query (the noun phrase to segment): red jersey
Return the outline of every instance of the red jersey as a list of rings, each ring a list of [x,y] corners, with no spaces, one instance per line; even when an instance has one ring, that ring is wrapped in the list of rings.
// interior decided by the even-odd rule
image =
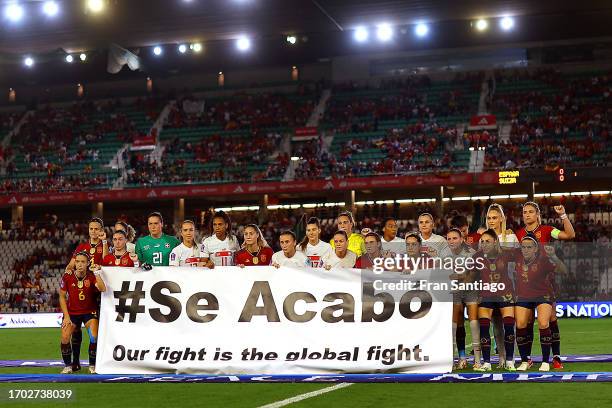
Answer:
[[[546,225],[539,225],[535,230],[531,231],[533,235],[537,238],[538,242],[543,244],[550,243],[553,239],[552,234],[555,230],[559,231],[558,229],[552,226]],[[527,231],[524,227],[516,231],[516,235],[519,242],[527,235]]]
[[[517,292],[518,301],[528,302],[535,301],[552,301],[554,293],[552,283],[554,276],[555,267],[545,255],[540,255],[537,260],[527,265],[522,255],[517,256],[516,270],[517,276]]]
[[[235,261],[236,265],[255,266],[266,266],[271,264],[273,252],[272,248],[268,247],[264,247],[256,254],[252,254],[244,248],[237,252],[235,257]]]
[[[373,267],[373,263],[369,256],[366,254],[364,254],[358,258],[354,266],[354,268],[361,269],[372,269]]]
[[[95,285],[96,281],[94,274],[88,271],[84,279],[80,281],[75,275],[75,273],[63,275],[60,288],[68,293],[67,302],[67,306],[69,314],[76,315],[92,313],[97,312],[97,304],[96,297],[99,292]]]
[[[97,245],[91,246],[93,245],[89,242],[79,244],[74,252],[72,257],[75,258],[76,254],[83,251],[88,253],[92,259],[92,263],[98,265],[102,265],[103,261],[103,244],[101,240]]]
[[[483,300],[490,301],[495,301],[514,302],[514,289],[509,269],[509,264],[515,262],[516,255],[516,251],[504,251],[494,259],[488,259],[480,250],[472,256],[474,259],[481,258],[484,266],[480,271],[480,278],[483,285],[495,283],[498,291],[494,292],[483,289],[480,293]],[[504,289],[499,288],[503,282]]]
[[[468,234],[465,240],[466,244],[471,247],[477,250],[478,249],[479,241],[481,236],[482,235],[477,232],[473,232],[475,233]]]
[[[109,266],[130,267],[134,267],[134,262],[130,259],[128,251],[121,256],[122,257],[117,257],[113,254],[109,254],[103,259],[102,266]]]

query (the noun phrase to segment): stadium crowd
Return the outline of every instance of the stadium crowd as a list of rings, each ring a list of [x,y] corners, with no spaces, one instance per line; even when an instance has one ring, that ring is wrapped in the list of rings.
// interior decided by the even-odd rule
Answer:
[[[340,133],[353,133],[377,131],[381,121],[402,120],[408,121],[412,120],[427,121],[454,115],[468,115],[474,112],[474,107],[464,95],[465,91],[478,92],[480,73],[473,76],[465,76],[465,80],[461,80],[459,76],[452,82],[458,89],[454,90],[431,91],[432,81],[428,76],[423,75],[399,79],[382,80],[375,86],[353,82],[347,82],[336,84],[332,87],[332,94],[339,97],[332,97],[327,107],[323,121],[331,123],[335,132]],[[467,90],[461,85],[468,84]]]
[[[217,126],[224,130],[229,131],[238,129],[257,130],[273,127],[297,127],[304,126],[313,110],[315,99],[314,90],[307,86],[300,86],[295,95],[288,95],[268,93],[251,94],[245,93],[238,93],[228,98],[213,99],[205,101],[192,96],[186,96],[172,107],[165,125],[169,128],[195,128]]]
[[[102,155],[101,146],[132,142],[146,134],[129,112],[135,112],[151,123],[157,117],[164,102],[157,98],[139,98],[127,103],[117,99],[101,101],[86,101],[74,103],[68,106],[58,107],[47,104],[40,107],[27,117],[16,135],[11,139],[12,143],[3,153],[6,158],[5,175],[0,181],[0,193],[29,192],[70,191],[88,189],[95,189],[109,184],[110,180],[108,174],[100,174],[95,171],[108,163],[108,157]],[[78,170],[77,174],[66,170]]]
[[[450,171],[467,171],[466,155],[458,155],[471,147],[486,147],[484,165],[485,170],[508,168],[543,168],[549,170],[568,165],[590,167],[607,166],[612,158],[609,148],[610,110],[610,76],[607,72],[572,76],[553,70],[520,70],[496,71],[491,109],[502,120],[509,120],[510,132],[502,137],[497,131],[470,131],[458,135],[458,126],[475,113],[478,94],[484,75],[480,73],[468,73],[442,85],[423,75],[381,81],[377,84],[335,83],[320,125],[333,140],[327,149],[320,140],[309,147],[287,152],[279,143],[285,134],[305,125],[313,110],[321,88],[303,84],[293,93],[285,94],[266,92],[251,94],[240,92],[228,97],[204,99],[189,95],[172,104],[163,128],[169,132],[188,129],[202,132],[200,137],[185,139],[179,134],[164,141],[165,153],[153,163],[139,151],[126,159],[128,176],[124,181],[130,186],[163,183],[199,183],[278,180],[286,174],[290,156],[302,157],[293,175],[297,179]],[[30,114],[10,145],[2,149],[6,175],[0,179],[0,193],[79,190],[105,188],[120,174],[99,172],[109,161],[99,146],[116,141],[115,150],[144,136],[170,99],[152,96],[127,103],[117,99],[105,101],[84,101],[61,107],[45,105]],[[19,115],[3,115],[3,126],[14,126]],[[134,120],[133,112],[138,112],[148,123],[149,128]],[[79,169],[77,177],[66,169]]]
[[[143,186],[157,185],[161,183],[179,183],[226,182],[230,181],[237,182],[266,180],[280,178],[284,175],[289,159],[288,154],[278,152],[281,139],[281,134],[273,132],[253,132],[252,134],[239,137],[225,138],[217,134],[207,138],[198,143],[184,142],[177,137],[167,145],[160,163],[151,159],[150,154],[139,152],[132,152],[129,156],[128,184]],[[199,167],[194,168],[194,164],[213,164],[207,168]],[[263,165],[263,170],[258,169],[258,165]],[[251,166],[256,166],[257,170],[252,170]]]
[[[612,158],[612,153],[607,150],[609,143],[610,122],[612,117],[612,106],[610,102],[610,93],[612,89],[610,73],[596,74],[574,78],[565,76],[556,70],[549,69],[535,71],[521,70],[497,73],[497,86],[507,84],[536,83],[539,88],[528,90],[506,90],[495,96],[493,110],[507,116],[511,125],[510,137],[487,151],[485,168],[500,168],[509,165],[522,168],[529,167],[548,167],[573,165],[594,167],[607,166]]]

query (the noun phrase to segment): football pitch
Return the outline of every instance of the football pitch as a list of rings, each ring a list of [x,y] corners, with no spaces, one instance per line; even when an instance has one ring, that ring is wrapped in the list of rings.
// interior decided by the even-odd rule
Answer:
[[[612,405],[612,385],[608,383],[486,383],[473,384],[455,383],[344,384],[266,383],[256,384],[236,383],[232,384],[204,383],[191,384],[65,383],[9,384],[0,384],[0,404],[8,407],[25,406],[64,407],[73,404],[85,404],[89,407],[157,407],[192,406],[255,407],[271,404],[277,407],[291,401],[293,405],[306,407],[353,406],[391,407],[412,405],[449,407],[475,406],[500,407],[519,406],[523,404],[552,404],[556,407],[599,407]],[[60,329],[1,329],[0,334],[0,360],[60,360],[59,345]],[[612,322],[608,319],[566,319],[560,321],[563,354],[612,354]],[[73,390],[73,399],[66,401],[9,399],[9,390],[44,389]],[[565,363],[564,372],[612,372],[612,363]],[[20,374],[33,373],[48,374],[59,373],[61,367],[45,368],[0,368],[0,374]],[[535,365],[532,371],[537,372],[539,343],[536,327],[536,338],[534,342]],[[87,358],[87,340],[85,338],[81,355],[83,361]]]

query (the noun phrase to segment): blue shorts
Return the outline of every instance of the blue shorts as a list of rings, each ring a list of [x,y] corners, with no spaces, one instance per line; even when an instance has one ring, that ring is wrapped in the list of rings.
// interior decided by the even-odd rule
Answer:
[[[98,317],[96,312],[93,313],[81,314],[76,315],[72,314],[69,315],[70,319],[75,326],[80,330],[82,325],[86,324],[90,320],[94,319],[98,320]]]
[[[480,308],[486,308],[495,310],[496,309],[500,309],[508,307],[514,307],[515,304],[513,302],[497,301],[483,301],[478,304],[479,309]]]
[[[515,306],[530,309],[536,309],[539,305],[544,304],[553,305],[553,302],[549,301],[545,301],[544,300],[540,301],[520,301],[515,303]]]

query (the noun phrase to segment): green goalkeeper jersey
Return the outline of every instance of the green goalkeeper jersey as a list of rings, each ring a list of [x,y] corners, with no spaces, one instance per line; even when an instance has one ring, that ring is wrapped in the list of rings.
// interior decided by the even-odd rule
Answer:
[[[136,243],[136,253],[140,262],[143,263],[147,263],[154,266],[169,266],[169,257],[172,250],[180,244],[179,240],[173,236],[162,234],[161,238],[155,238],[149,235],[138,239]]]

